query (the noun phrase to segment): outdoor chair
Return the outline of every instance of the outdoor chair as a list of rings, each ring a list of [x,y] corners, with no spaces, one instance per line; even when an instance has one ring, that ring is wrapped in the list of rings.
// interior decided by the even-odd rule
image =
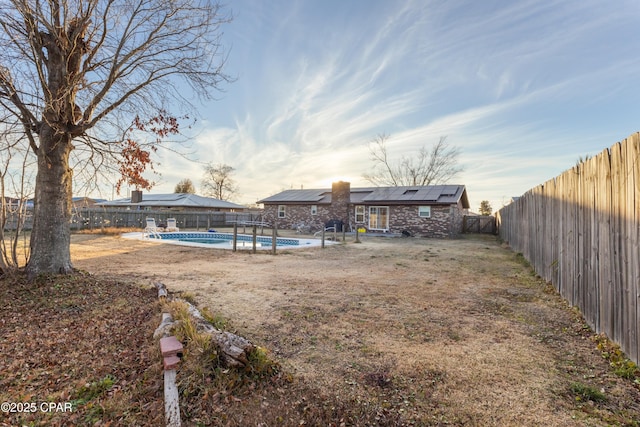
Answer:
[[[146,226],[144,230],[144,233],[149,234],[155,234],[161,231],[164,231],[159,227],[157,226],[154,218],[146,218]]]
[[[178,226],[177,228],[176,219],[174,218],[167,218],[167,222],[166,231],[172,232],[178,232],[179,230]]]

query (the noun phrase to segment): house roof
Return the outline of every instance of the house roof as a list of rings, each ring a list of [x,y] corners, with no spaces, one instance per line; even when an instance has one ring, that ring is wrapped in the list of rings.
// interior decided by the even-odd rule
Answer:
[[[433,185],[430,186],[371,187],[357,188],[350,188],[350,202],[354,204],[371,204],[376,203],[399,204],[456,204],[460,200],[464,208],[469,208],[465,185]],[[309,189],[305,190],[287,190],[259,201],[258,203],[271,204],[277,203],[282,204],[326,204],[331,203],[331,189]]]
[[[84,201],[98,203],[106,202],[108,200],[104,199],[96,199],[96,198],[77,196],[79,197],[72,197],[72,202],[80,202]]]
[[[143,194],[141,203],[132,203],[130,198],[126,198],[100,203],[98,205],[109,207],[144,206],[153,207],[175,207],[198,208],[225,209],[246,209],[246,207],[241,205],[213,198],[186,193],[173,193],[169,194]]]
[[[294,204],[307,203],[322,204],[331,202],[331,189],[303,189],[299,190],[287,190],[257,202],[260,203],[290,203]]]

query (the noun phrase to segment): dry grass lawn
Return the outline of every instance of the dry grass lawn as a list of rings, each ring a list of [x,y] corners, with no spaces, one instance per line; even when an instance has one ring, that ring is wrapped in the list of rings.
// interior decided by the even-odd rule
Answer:
[[[281,250],[277,256],[185,247],[91,235],[75,235],[72,247],[75,266],[99,276],[145,285],[157,280],[225,320],[226,328],[267,349],[286,374],[271,383],[255,383],[221,392],[206,387],[213,379],[185,367],[178,375],[182,392],[183,420],[186,425],[479,425],[575,426],[636,425],[640,422],[640,385],[614,374],[577,312],[567,306],[550,287],[535,276],[523,260],[491,236],[475,236],[454,240],[370,238],[324,249]]]

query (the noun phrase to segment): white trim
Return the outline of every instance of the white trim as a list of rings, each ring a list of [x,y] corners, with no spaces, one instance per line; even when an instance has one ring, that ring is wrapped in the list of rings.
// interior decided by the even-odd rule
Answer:
[[[427,205],[421,205],[423,206],[418,206],[418,216],[421,218],[431,218],[431,206]],[[428,208],[427,209],[426,211],[427,215],[422,215],[422,213],[426,213],[421,210],[424,208]]]

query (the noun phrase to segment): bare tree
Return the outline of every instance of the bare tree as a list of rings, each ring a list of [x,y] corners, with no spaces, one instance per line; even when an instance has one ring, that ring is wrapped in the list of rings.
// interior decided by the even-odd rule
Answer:
[[[29,148],[26,139],[19,128],[19,124],[10,125],[4,122],[0,136],[0,140],[3,148],[0,152],[0,272],[4,274],[14,272],[28,262],[30,253],[26,236],[23,232],[28,214],[27,205],[33,190],[30,186],[30,175],[34,170],[35,157]]]
[[[195,188],[193,183],[190,179],[186,178],[182,180],[175,186],[174,193],[186,193],[195,194]]]
[[[429,148],[423,145],[415,156],[403,156],[396,163],[392,160],[387,151],[387,142],[390,137],[386,134],[380,134],[369,143],[369,149],[374,166],[371,172],[363,175],[365,179],[377,186],[422,186],[446,183],[463,170],[458,164],[458,158],[460,151],[457,147],[449,145],[446,137],[441,137],[437,143]]]
[[[202,183],[203,194],[214,197],[220,200],[231,200],[238,192],[238,188],[235,182],[231,176],[235,169],[229,165],[223,164],[209,164],[205,167],[205,171]]]
[[[220,50],[220,26],[228,21],[217,3],[203,0],[10,0],[0,3],[0,105],[21,123],[30,148],[37,158],[33,231],[31,235],[31,257],[26,269],[30,275],[48,272],[69,273],[72,269],[70,254],[70,231],[73,167],[79,163],[89,164],[99,168],[116,160],[119,171],[137,178],[148,164],[158,141],[149,141],[142,135],[134,139],[131,135],[146,131],[165,137],[177,128],[167,107],[193,109],[191,103],[185,97],[185,86],[177,87],[176,78],[182,79],[197,95],[206,98],[228,78],[221,70],[225,59]]]

